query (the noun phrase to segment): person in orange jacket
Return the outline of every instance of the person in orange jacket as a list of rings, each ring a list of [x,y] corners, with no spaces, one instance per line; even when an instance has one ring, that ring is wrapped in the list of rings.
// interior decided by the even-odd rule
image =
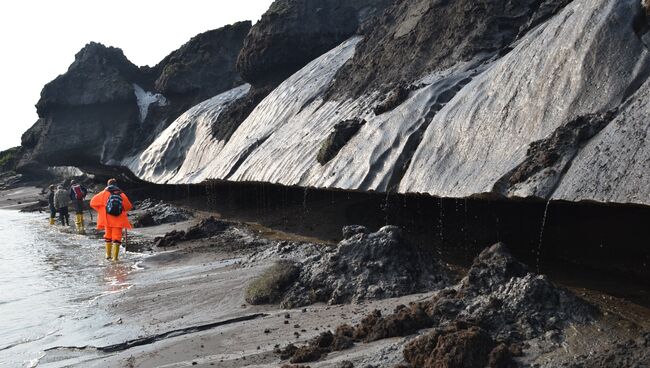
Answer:
[[[109,179],[106,188],[91,199],[90,206],[98,212],[97,229],[105,229],[106,257],[108,259],[112,258],[114,262],[117,261],[122,238],[123,229],[131,229],[132,226],[128,219],[127,214],[132,208],[132,204],[128,198],[117,185],[116,179]]]

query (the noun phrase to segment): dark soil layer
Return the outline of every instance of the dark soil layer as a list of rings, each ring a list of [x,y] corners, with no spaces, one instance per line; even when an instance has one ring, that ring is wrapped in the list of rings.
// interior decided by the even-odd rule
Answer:
[[[647,287],[650,274],[650,250],[646,245],[650,235],[650,208],[630,205],[609,205],[594,203],[543,202],[493,198],[441,199],[423,195],[405,195],[321,190],[263,184],[227,183],[213,182],[206,185],[157,187],[159,195],[166,191],[170,198],[186,198],[193,207],[218,213],[233,220],[259,223],[267,227],[294,234],[336,242],[341,240],[341,227],[358,224],[374,230],[388,224],[396,225],[403,229],[403,236],[416,246],[435,251],[442,259],[461,265],[469,265],[474,257],[485,247],[500,241],[510,244],[513,254],[533,268],[547,274],[559,276],[570,285],[597,288],[617,296],[629,298],[645,305],[650,305],[650,295]]]
[[[560,178],[584,144],[608,125],[615,118],[615,111],[581,116],[556,129],[548,138],[531,143],[524,161],[503,177],[495,184],[494,191],[506,195],[507,189],[530,178],[545,169],[551,168],[556,172],[552,174]]]
[[[473,0],[448,1],[442,0],[399,0],[372,24],[365,28],[365,38],[358,46],[354,58],[343,67],[330,91],[330,96],[358,96],[373,90],[387,91],[395,85],[412,82],[431,72],[443,70],[457,63],[503,51],[519,36],[532,26],[549,17],[566,4],[569,0],[527,0],[523,1],[491,0],[478,2]]]
[[[232,102],[221,112],[212,126],[212,136],[218,140],[228,141],[232,135],[255,108],[266,96],[272,92],[276,85],[270,85],[261,87],[252,87],[246,95],[242,98]]]
[[[326,331],[303,347],[284,349],[282,356],[291,355],[291,363],[315,361],[328,352],[347,349],[355,342],[369,342],[399,336],[408,336],[428,327],[434,330],[413,340],[404,348],[404,358],[412,368],[431,367],[506,367],[514,365],[510,356],[519,354],[520,344],[543,335],[552,336],[559,340],[565,327],[571,324],[585,324],[593,320],[598,314],[597,309],[578,298],[570,292],[556,287],[543,276],[530,272],[525,265],[514,259],[503,244],[496,244],[482,252],[475,260],[466,277],[455,287],[443,290],[431,299],[406,306],[398,306],[392,315],[382,316],[378,310],[367,316],[356,326],[341,325],[334,333]]]
[[[375,11],[386,7],[388,0],[275,0],[260,21],[254,25],[244,42],[244,45],[237,61],[237,67],[244,80],[256,86],[274,84],[285,79],[308,63],[336,46],[355,33],[359,25],[359,12],[367,7]]]

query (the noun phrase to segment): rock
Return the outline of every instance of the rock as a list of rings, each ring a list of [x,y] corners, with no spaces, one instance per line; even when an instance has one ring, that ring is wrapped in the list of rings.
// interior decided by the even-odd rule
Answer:
[[[21,147],[15,147],[0,152],[0,173],[3,173],[14,170],[18,161],[19,155],[20,155]]]
[[[211,132],[213,137],[220,141],[228,141],[232,135],[237,129],[242,122],[246,119],[257,105],[273,90],[274,86],[265,86],[261,87],[253,87],[244,97],[230,103],[218,116],[215,121],[211,126]]]
[[[431,255],[422,253],[411,245],[402,237],[400,229],[394,226],[385,226],[376,232],[360,236],[355,236],[342,240],[334,251],[326,253],[321,257],[304,261],[302,265],[302,271],[296,284],[288,290],[282,303],[283,307],[292,308],[320,302],[336,304],[372,299],[395,297],[427,290],[439,289],[449,284],[454,278],[450,271],[446,268]]]

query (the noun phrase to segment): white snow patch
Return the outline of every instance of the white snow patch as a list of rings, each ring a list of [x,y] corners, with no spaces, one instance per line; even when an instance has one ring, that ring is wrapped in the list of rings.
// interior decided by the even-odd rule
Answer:
[[[134,89],[134,93],[137,99],[137,103],[139,107],[140,113],[140,121],[144,122],[147,116],[149,108],[151,104],[155,104],[158,106],[166,106],[168,103],[167,99],[161,94],[157,93],[155,94],[151,92],[145,91],[143,88],[136,84],[133,84]]]

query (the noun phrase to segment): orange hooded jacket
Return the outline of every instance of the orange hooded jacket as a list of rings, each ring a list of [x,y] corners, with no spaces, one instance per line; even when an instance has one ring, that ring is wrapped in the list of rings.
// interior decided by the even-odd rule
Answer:
[[[123,207],[122,213],[118,216],[108,215],[106,212],[106,205],[111,194],[109,190],[119,189],[116,187],[112,186],[105,189],[93,197],[90,202],[90,206],[98,212],[97,229],[103,229],[107,227],[116,228],[124,228],[131,229],[132,226],[128,219],[127,214],[132,208],[132,204],[126,195],[123,192],[119,195],[122,197]]]

